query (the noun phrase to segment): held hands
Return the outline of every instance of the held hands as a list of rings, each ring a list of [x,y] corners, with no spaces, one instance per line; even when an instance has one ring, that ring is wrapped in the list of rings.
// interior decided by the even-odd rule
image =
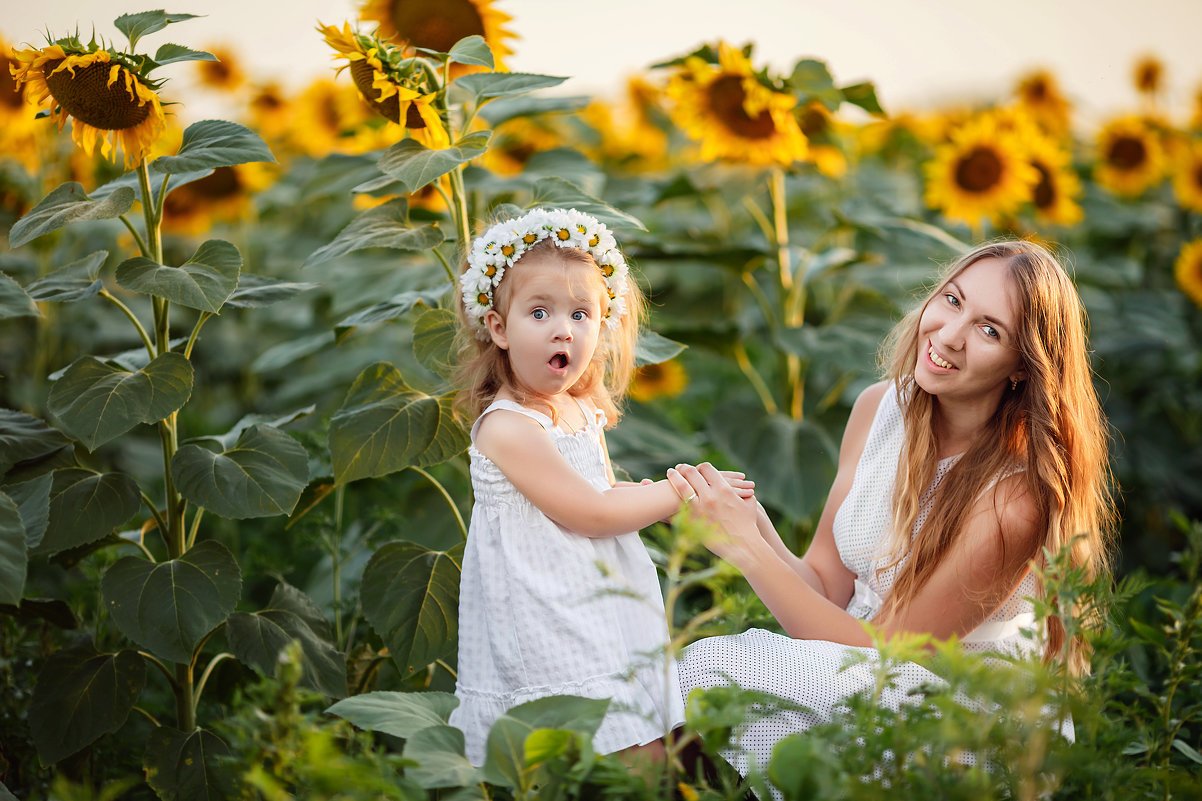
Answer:
[[[708,462],[695,466],[682,464],[667,471],[668,481],[685,502],[691,504],[701,517],[713,524],[716,530],[715,535],[707,539],[705,545],[715,554],[737,566],[752,558],[757,547],[763,547],[765,543],[758,531],[756,520],[759,506],[754,497],[754,482],[747,480],[742,473],[719,471]]]

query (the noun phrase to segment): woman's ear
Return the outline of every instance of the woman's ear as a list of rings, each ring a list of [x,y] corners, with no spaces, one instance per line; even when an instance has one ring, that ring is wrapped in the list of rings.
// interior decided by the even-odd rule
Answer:
[[[505,330],[505,322],[501,315],[494,309],[490,309],[485,315],[483,319],[489,334],[494,344],[499,348],[503,350],[508,350],[508,342]]]

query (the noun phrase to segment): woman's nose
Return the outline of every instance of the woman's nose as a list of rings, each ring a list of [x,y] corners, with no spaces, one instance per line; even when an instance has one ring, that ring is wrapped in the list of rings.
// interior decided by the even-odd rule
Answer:
[[[965,324],[958,320],[951,320],[944,324],[939,333],[940,343],[949,349],[954,350],[960,350],[963,346],[965,339]]]

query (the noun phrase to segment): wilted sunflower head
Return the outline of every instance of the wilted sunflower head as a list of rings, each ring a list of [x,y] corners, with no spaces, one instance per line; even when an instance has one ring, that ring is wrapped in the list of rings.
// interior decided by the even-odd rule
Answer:
[[[796,97],[773,89],[763,83],[754,71],[748,57],[741,51],[721,41],[718,46],[719,62],[715,64],[698,56],[689,56],[670,80],[667,91],[673,102],[671,112],[678,125],[701,144],[701,159],[707,161],[724,160],[762,166],[774,165],[786,166],[806,157],[807,141],[793,113]]]
[[[946,217],[977,225],[983,217],[994,221],[1015,211],[1031,197],[1031,193],[1039,178],[1037,170],[1028,162],[1025,144],[1015,133],[999,127],[998,120],[993,115],[983,115],[953,132],[950,142],[936,149],[934,159],[925,166],[927,180],[926,201],[929,206],[941,210]]]
[[[1180,289],[1197,305],[1202,309],[1202,239],[1196,239],[1184,245],[1175,264],[1175,279]]]
[[[75,37],[68,37],[39,49],[28,49],[14,52],[16,64],[11,70],[17,86],[26,84],[36,105],[47,104],[58,120],[60,131],[68,119],[72,120],[72,135],[77,145],[90,155],[98,142],[106,158],[118,144],[124,153],[126,168],[135,165],[145,156],[165,126],[165,118],[159,98],[152,85],[139,76],[133,56],[95,45],[84,45]]]
[[[423,48],[440,52],[449,52],[456,42],[468,36],[478,35],[483,37],[493,53],[495,67],[499,71],[505,70],[504,61],[513,52],[507,44],[515,35],[503,26],[513,18],[493,7],[493,0],[366,0],[361,9],[361,20],[379,22],[377,35],[383,39],[393,40],[410,48]],[[452,76],[484,69],[477,66],[453,64]]]
[[[1135,197],[1160,182],[1164,173],[1165,156],[1159,133],[1142,118],[1133,116],[1117,118],[1105,125],[1098,133],[1097,142],[1098,159],[1095,165],[1095,175],[1099,183],[1117,194]]]
[[[1154,95],[1161,89],[1164,77],[1164,64],[1156,57],[1150,54],[1140,57],[1135,63],[1132,75],[1135,88],[1141,93],[1147,95]]]
[[[449,135],[436,106],[437,88],[429,85],[427,74],[415,60],[406,57],[400,48],[354,31],[346,22],[341,31],[333,26],[324,26],[319,23],[318,28],[327,42],[336,52],[335,59],[347,59],[338,71],[348,68],[355,86],[365,101],[384,118],[405,128],[409,135],[431,149],[443,149],[450,145]]]

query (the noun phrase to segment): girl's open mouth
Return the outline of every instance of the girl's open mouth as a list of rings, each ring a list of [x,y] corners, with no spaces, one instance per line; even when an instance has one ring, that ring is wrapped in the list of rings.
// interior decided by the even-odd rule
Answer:
[[[564,353],[556,353],[549,361],[550,366],[555,369],[564,369],[568,366],[569,362],[568,356]]]

